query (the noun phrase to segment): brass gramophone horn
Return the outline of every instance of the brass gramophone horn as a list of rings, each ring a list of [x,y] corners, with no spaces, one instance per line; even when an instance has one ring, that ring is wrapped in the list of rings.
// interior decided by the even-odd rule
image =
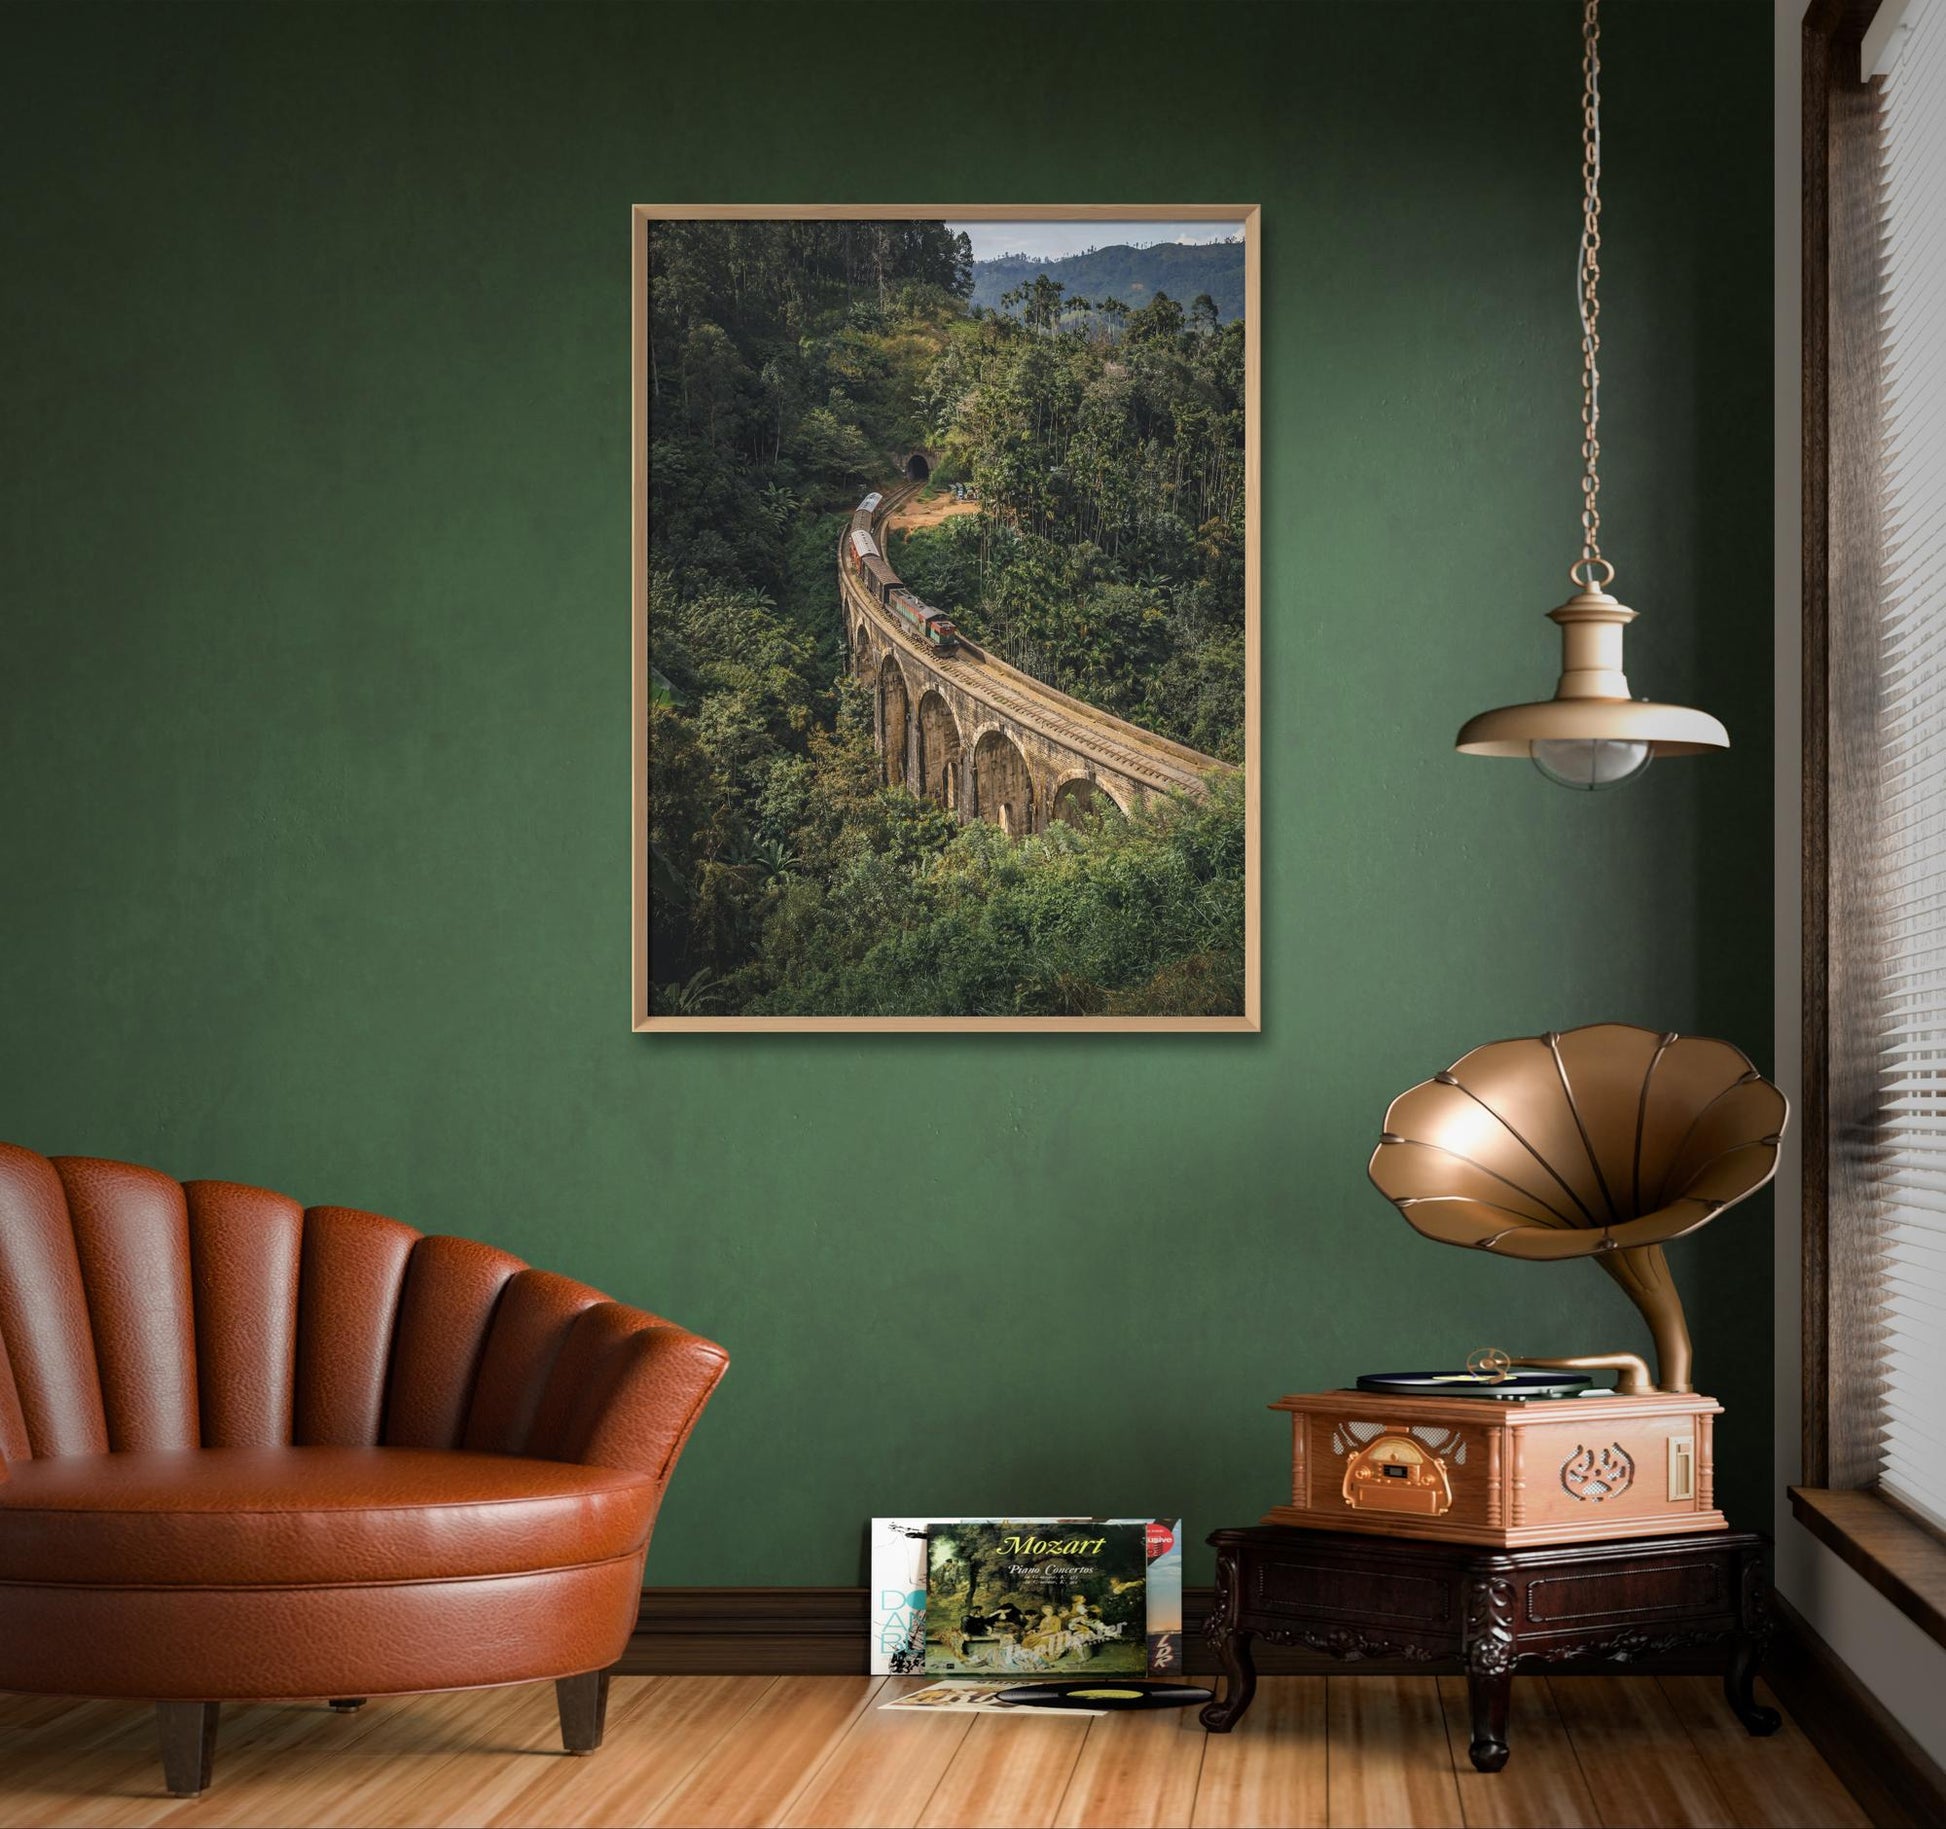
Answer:
[[[1691,1391],[1691,1339],[1661,1245],[1697,1229],[1771,1180],[1788,1114],[1787,1100],[1739,1050],[1724,1042],[1615,1023],[1486,1045],[1394,1100],[1368,1171],[1374,1183],[1425,1237],[1526,1259],[1595,1258],[1640,1308],[1654,1340],[1659,1390]]]

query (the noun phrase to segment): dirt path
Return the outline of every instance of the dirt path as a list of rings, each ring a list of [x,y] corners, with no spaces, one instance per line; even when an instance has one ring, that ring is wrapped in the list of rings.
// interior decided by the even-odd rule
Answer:
[[[916,496],[888,516],[883,525],[887,531],[909,532],[935,526],[954,516],[979,513],[979,502],[971,500],[957,500],[943,491],[929,497],[922,495]]]

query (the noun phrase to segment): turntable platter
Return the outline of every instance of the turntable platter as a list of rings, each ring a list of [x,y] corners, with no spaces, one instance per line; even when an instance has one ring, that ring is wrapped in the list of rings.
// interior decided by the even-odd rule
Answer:
[[[1586,1375],[1551,1371],[1511,1371],[1491,1379],[1466,1370],[1366,1374],[1356,1379],[1357,1390],[1404,1397],[1465,1397],[1504,1402],[1576,1397],[1590,1390],[1592,1382]]]

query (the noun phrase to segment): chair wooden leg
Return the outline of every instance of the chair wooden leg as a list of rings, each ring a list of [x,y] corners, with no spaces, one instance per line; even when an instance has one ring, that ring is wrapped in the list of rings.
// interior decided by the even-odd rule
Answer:
[[[366,1705],[367,1698],[360,1697],[356,1698],[329,1698],[329,1707],[334,1713],[343,1714],[355,1713]]]
[[[171,1796],[194,1797],[207,1789],[211,1781],[220,1707],[217,1702],[160,1702],[156,1704],[157,1727],[166,1786]]]
[[[556,1680],[557,1701],[563,1745],[568,1754],[589,1755],[602,1745],[611,1674],[604,1670]]]

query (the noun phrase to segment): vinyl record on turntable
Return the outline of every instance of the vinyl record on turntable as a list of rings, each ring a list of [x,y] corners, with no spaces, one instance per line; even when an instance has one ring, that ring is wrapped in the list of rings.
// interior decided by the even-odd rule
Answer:
[[[1089,1710],[1143,1709],[1193,1706],[1213,1700],[1208,1688],[1173,1683],[1121,1682],[1105,1678],[1031,1684],[1001,1691],[995,1699],[1010,1705]]]
[[[1501,1401],[1575,1397],[1590,1389],[1592,1380],[1587,1375],[1554,1371],[1506,1371],[1495,1377],[1484,1377],[1469,1370],[1366,1374],[1356,1379],[1357,1390],[1404,1397],[1437,1397],[1456,1396]]]

